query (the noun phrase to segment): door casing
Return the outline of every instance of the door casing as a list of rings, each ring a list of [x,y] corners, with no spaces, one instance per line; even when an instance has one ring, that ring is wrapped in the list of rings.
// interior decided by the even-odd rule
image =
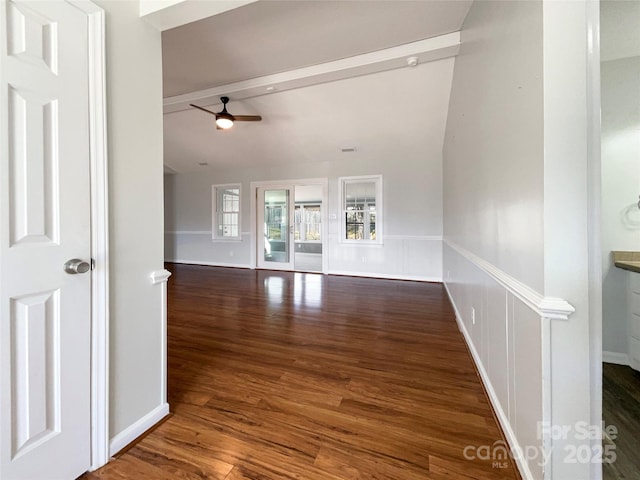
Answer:
[[[88,0],[69,0],[87,14],[89,37],[89,97],[91,197],[91,250],[94,267],[92,271],[92,291],[91,381],[91,471],[99,468],[107,463],[110,457],[109,442],[109,251],[108,167],[106,100],[105,14],[104,10]]]
[[[252,269],[256,269],[258,264],[257,259],[257,236],[258,232],[257,225],[257,204],[257,192],[258,188],[265,188],[287,186],[293,186],[318,185],[322,186],[323,196],[323,206],[321,216],[323,225],[322,244],[322,273],[326,274],[328,270],[328,256],[329,252],[328,243],[328,204],[328,178],[311,178],[309,179],[297,179],[270,181],[261,181],[251,182],[250,184],[251,242],[251,252],[250,265]],[[296,200],[293,197],[292,202]]]

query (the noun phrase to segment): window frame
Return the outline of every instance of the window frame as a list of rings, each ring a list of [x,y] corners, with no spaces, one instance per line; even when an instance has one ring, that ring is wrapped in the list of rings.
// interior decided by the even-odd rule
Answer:
[[[339,193],[340,243],[352,245],[360,245],[364,246],[379,245],[383,244],[384,219],[383,210],[383,175],[365,175],[363,176],[338,177],[338,181]],[[345,189],[348,184],[358,183],[369,182],[375,183],[375,224],[376,240],[364,239],[350,239],[346,238],[347,231],[346,224],[346,217],[347,211]]]
[[[212,240],[220,242],[229,241],[235,242],[236,241],[241,241],[242,237],[242,225],[241,221],[242,217],[242,186],[238,183],[233,183],[231,184],[220,184],[212,185]],[[218,190],[238,189],[238,209],[237,213],[238,217],[238,228],[236,236],[229,236],[219,235],[218,210]],[[229,212],[233,214],[237,212]]]

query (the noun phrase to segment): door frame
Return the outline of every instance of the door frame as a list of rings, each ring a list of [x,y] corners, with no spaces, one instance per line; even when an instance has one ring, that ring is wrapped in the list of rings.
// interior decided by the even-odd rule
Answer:
[[[587,196],[588,266],[590,345],[589,365],[590,377],[590,425],[600,425],[603,420],[603,352],[602,257],[602,219],[601,208],[602,198],[601,187],[602,183],[601,164],[601,103],[600,8],[601,0],[587,3],[585,8],[587,39],[587,69],[586,73],[587,95]],[[602,463],[592,462],[590,474],[594,480],[600,480],[603,476]],[[591,439],[592,452],[601,445],[598,439]]]
[[[328,178],[310,178],[308,179],[298,179],[280,180],[258,181],[250,182],[250,228],[251,236],[250,249],[251,253],[250,260],[250,269],[256,269],[257,267],[257,199],[257,192],[258,188],[276,187],[284,185],[289,185],[294,188],[292,205],[295,204],[295,186],[318,185],[322,186],[323,206],[321,216],[323,226],[322,243],[322,273],[327,275],[328,267],[328,217],[329,204],[328,191]]]
[[[89,127],[90,147],[91,255],[93,266],[91,273],[91,364],[90,372],[91,404],[91,456],[89,469],[94,470],[106,464],[109,460],[109,285],[109,243],[108,174],[106,97],[105,18],[104,10],[89,0],[66,0],[86,14],[88,23]]]

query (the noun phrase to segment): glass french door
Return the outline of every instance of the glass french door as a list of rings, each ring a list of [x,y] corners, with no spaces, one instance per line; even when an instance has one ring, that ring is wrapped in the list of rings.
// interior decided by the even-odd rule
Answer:
[[[294,270],[294,259],[292,248],[294,243],[293,202],[293,186],[278,186],[276,187],[261,187],[257,189],[258,233],[258,268],[285,270]]]

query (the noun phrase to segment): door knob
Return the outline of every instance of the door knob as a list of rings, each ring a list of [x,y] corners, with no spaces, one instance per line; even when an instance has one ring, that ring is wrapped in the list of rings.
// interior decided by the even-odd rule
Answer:
[[[78,259],[72,259],[67,261],[64,265],[64,271],[69,274],[80,274],[88,272],[91,268],[91,264],[85,261]]]

